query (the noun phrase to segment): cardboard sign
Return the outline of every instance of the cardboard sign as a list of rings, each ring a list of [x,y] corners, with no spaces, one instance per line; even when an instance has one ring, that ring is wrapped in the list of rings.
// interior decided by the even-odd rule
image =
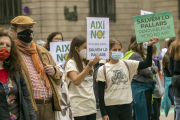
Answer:
[[[141,10],[141,15],[153,14],[153,12],[152,12]]]
[[[173,20],[172,11],[166,11],[168,12],[164,12],[151,14],[139,16],[135,16],[133,17],[134,21],[135,30],[136,34],[137,43],[147,42],[151,40],[149,39],[153,37],[158,37],[159,39],[163,39],[168,38],[175,37],[174,25]]]
[[[101,18],[91,17],[87,17],[87,60],[93,60],[97,53],[98,54],[100,55],[100,58],[105,59],[109,59],[109,18]]]
[[[68,56],[68,55],[70,48],[71,41],[67,41],[63,42],[50,42],[50,52],[52,56],[54,59],[54,60],[56,63],[57,64],[61,63],[64,64]]]

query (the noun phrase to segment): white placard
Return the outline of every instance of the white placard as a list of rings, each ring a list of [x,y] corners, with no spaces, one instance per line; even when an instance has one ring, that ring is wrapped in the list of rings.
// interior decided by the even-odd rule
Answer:
[[[105,59],[109,59],[109,18],[103,18],[91,17],[87,17],[87,60],[93,60],[97,53],[98,54],[100,55],[100,58]]]
[[[153,12],[141,10],[141,15],[152,14],[153,14]]]
[[[56,63],[57,64],[61,63],[64,64],[68,56],[68,55],[70,48],[71,41],[66,41],[62,42],[50,42],[50,52],[52,56],[54,59],[54,60]]]

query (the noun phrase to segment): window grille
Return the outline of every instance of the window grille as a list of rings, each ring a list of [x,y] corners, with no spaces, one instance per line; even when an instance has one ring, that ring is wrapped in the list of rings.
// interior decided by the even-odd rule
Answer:
[[[110,21],[114,21],[115,23],[116,19],[116,0],[89,0],[90,4],[90,17],[109,17]]]
[[[0,24],[6,24],[10,23],[11,20],[15,17],[19,15],[21,15],[21,0],[0,0]]]

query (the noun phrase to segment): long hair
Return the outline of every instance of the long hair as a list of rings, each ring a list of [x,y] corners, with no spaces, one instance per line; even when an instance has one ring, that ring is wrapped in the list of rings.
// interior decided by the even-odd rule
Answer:
[[[153,44],[152,47],[153,48],[152,55],[153,55],[157,53],[157,49],[156,45]]]
[[[165,68],[167,63],[169,63],[169,50],[171,43],[175,41],[175,37],[172,38],[171,37],[167,43],[168,50],[165,54],[162,60],[162,62],[163,70]],[[165,74],[165,73],[164,72],[164,74]]]
[[[83,66],[81,58],[80,58],[79,54],[75,49],[75,47],[79,47],[86,42],[86,36],[80,35],[76,35],[78,36],[74,37],[71,43],[70,50],[68,56],[68,57],[64,66],[65,68],[67,63],[70,59],[72,59],[76,62],[76,66],[77,66],[79,72],[82,72],[83,70]],[[85,64],[86,65],[87,65],[89,61],[84,59],[83,61]],[[93,73],[92,68],[89,72],[90,75],[94,74]]]
[[[22,73],[21,72],[20,68],[21,70],[20,60],[20,56],[17,46],[13,40],[13,38],[12,38],[10,33],[2,28],[0,30],[0,37],[7,37],[9,38],[11,42],[11,46],[10,55],[5,61],[4,59],[3,66],[5,70],[7,70],[10,76],[13,77],[18,73]]]
[[[121,43],[118,39],[114,38],[113,38],[111,39],[110,40],[110,46],[109,44],[110,49],[111,51],[111,49],[114,45],[119,44],[121,47],[122,49],[122,44]]]
[[[176,61],[180,60],[180,51],[179,53],[180,49],[180,29],[179,27],[177,36],[175,40],[175,41],[171,43],[170,48],[170,56],[176,60]]]
[[[128,49],[128,51],[133,50],[131,51],[138,53],[145,61],[144,50],[143,43],[137,43],[136,39],[136,35],[133,35],[131,38],[130,43]]]
[[[62,42],[63,40],[63,36],[61,32],[54,32],[50,34],[47,38],[46,44],[44,46],[49,52],[50,48],[50,41],[51,43],[54,36],[55,38],[55,36],[60,34],[62,37]]]

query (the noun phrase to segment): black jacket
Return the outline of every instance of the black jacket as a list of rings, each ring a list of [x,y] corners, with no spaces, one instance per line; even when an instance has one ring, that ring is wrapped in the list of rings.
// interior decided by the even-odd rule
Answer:
[[[180,75],[180,60],[178,61],[174,60],[173,57],[169,57],[169,70],[172,76],[175,75]],[[174,86],[173,88],[173,93],[175,97],[180,97],[180,86],[176,88]]]
[[[18,74],[15,77],[15,82],[16,82],[19,94],[19,104],[20,119],[18,120],[37,120],[37,118],[34,110],[30,99],[29,94],[24,78]],[[3,85],[0,81],[0,120],[11,120],[10,117],[8,108],[8,104],[6,98],[6,96]]]
[[[153,75],[152,71],[147,68],[140,70],[139,71],[136,75],[134,75],[133,79],[139,82],[150,83],[151,84],[155,82],[153,79]],[[130,58],[129,57],[130,60],[143,61],[143,58],[137,53],[133,53],[135,54],[132,54]],[[142,74],[139,73],[140,71],[141,73]]]

